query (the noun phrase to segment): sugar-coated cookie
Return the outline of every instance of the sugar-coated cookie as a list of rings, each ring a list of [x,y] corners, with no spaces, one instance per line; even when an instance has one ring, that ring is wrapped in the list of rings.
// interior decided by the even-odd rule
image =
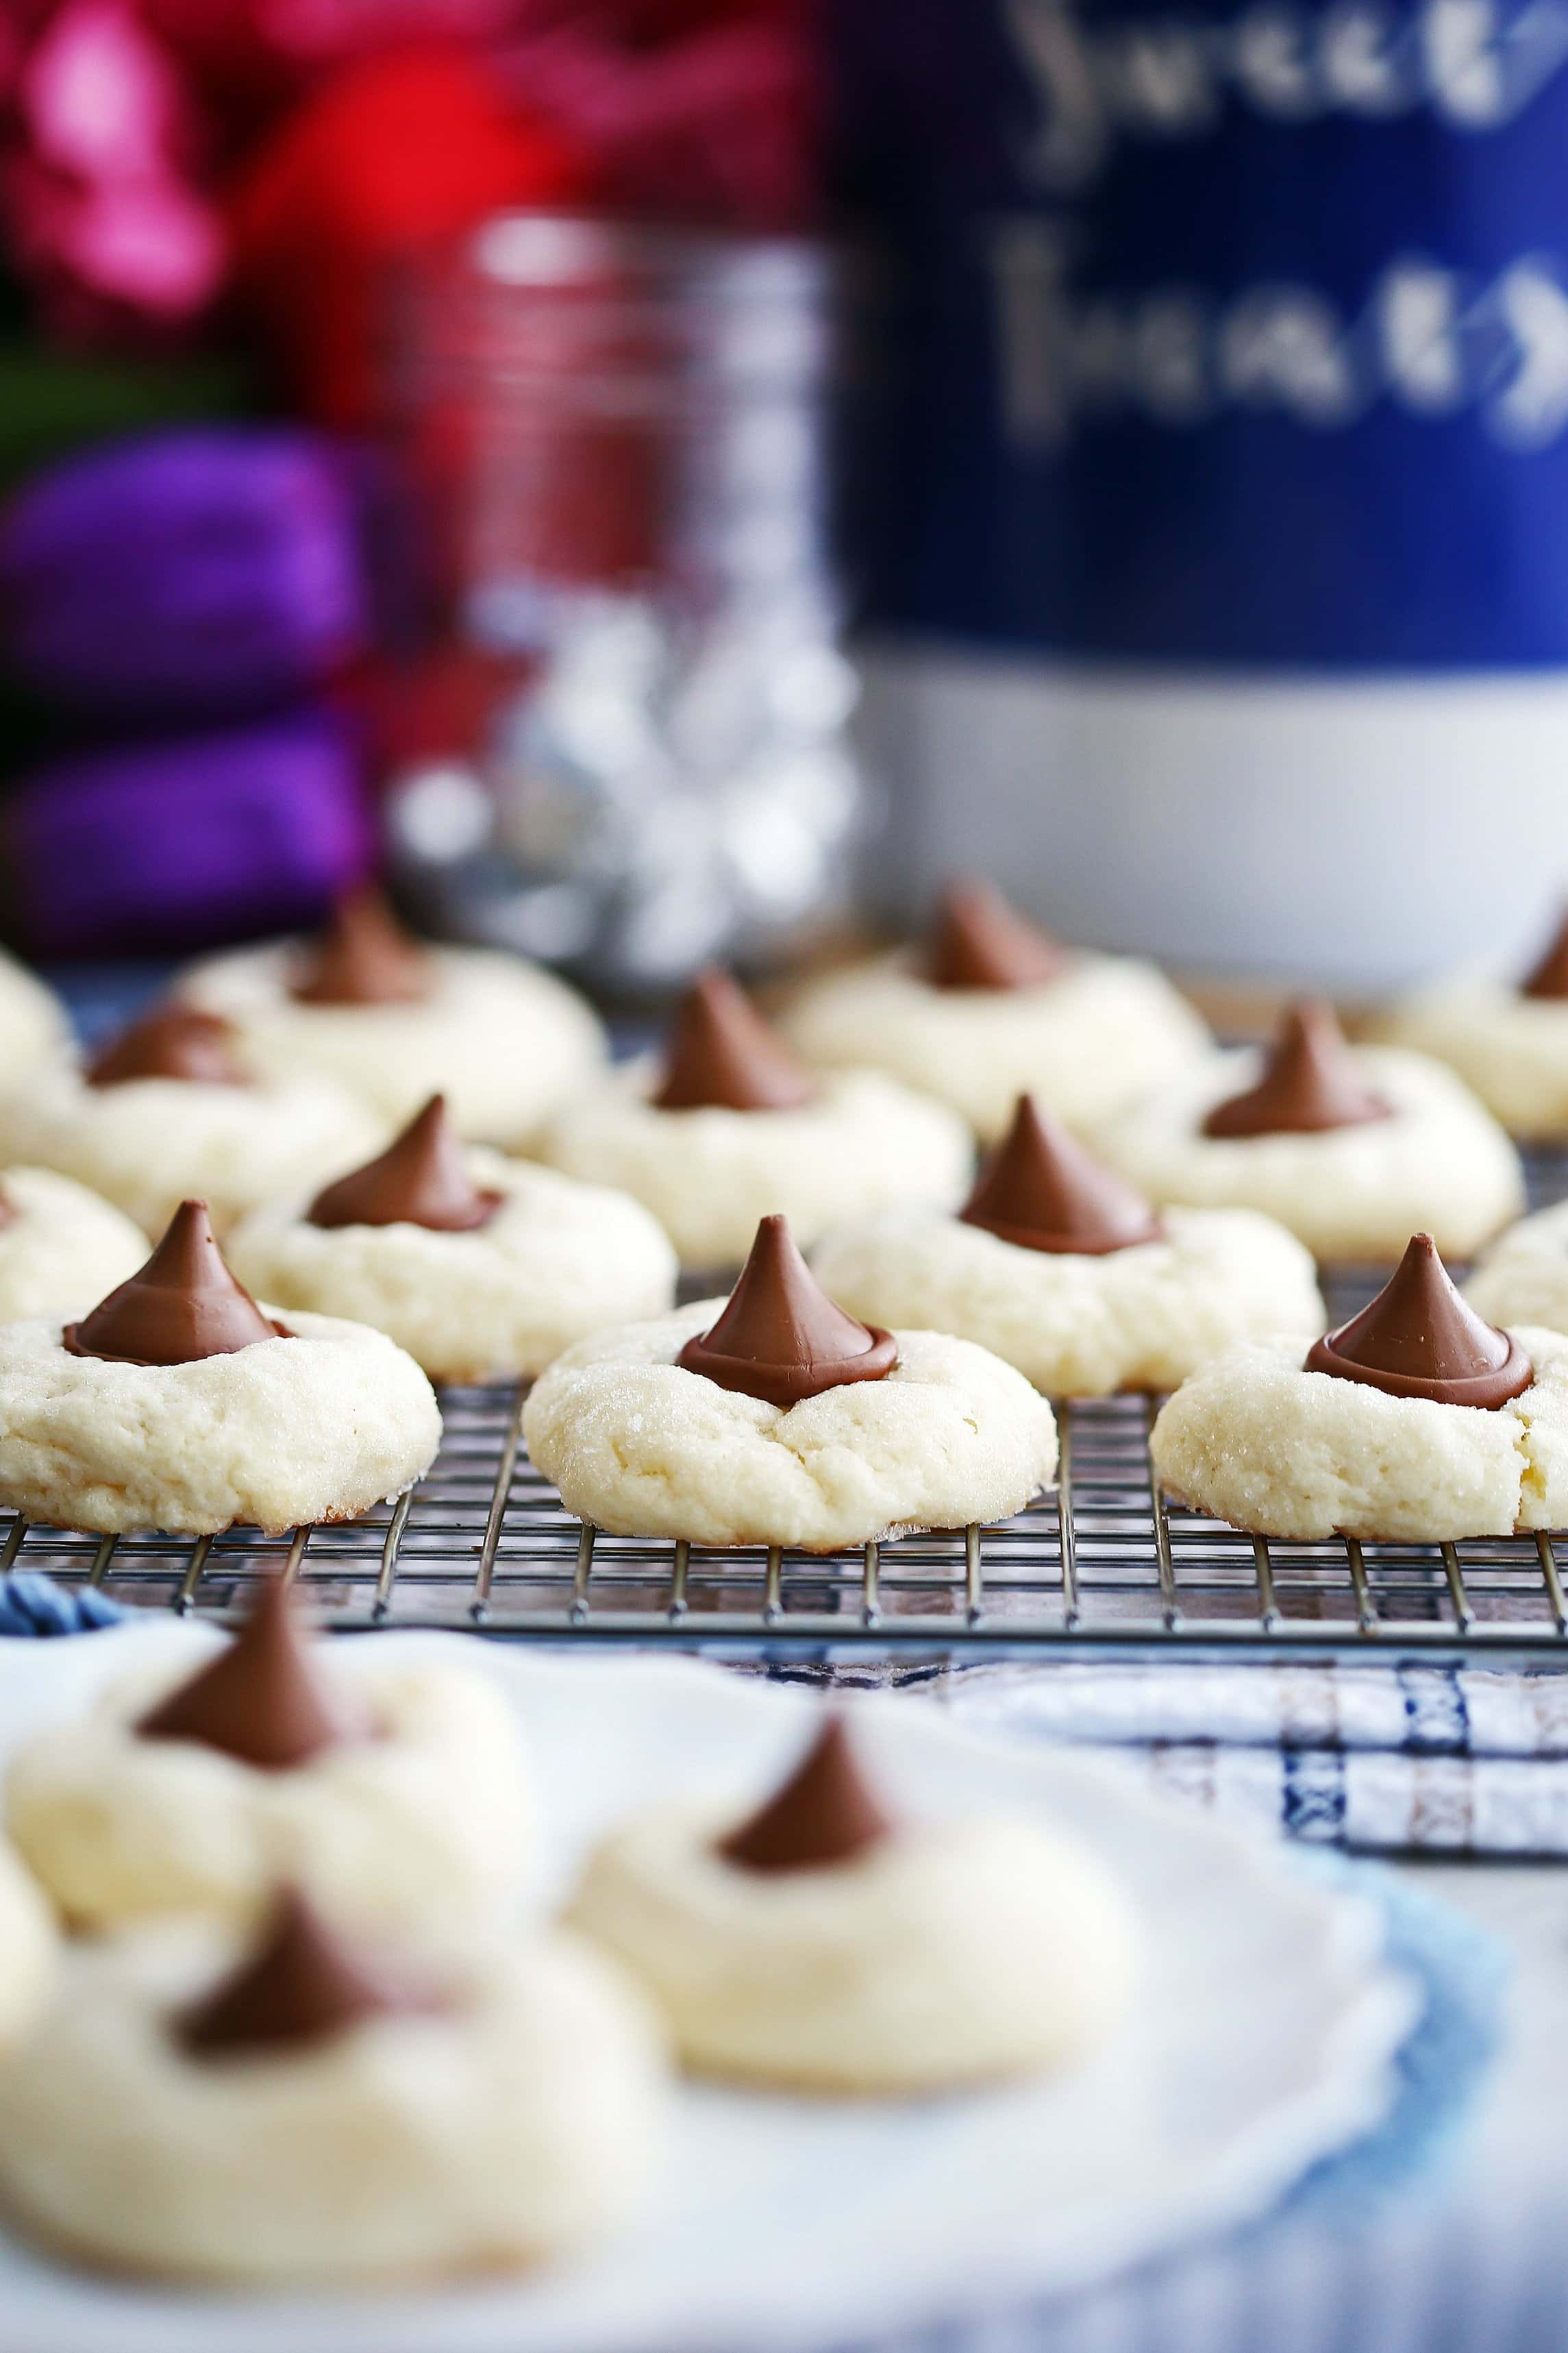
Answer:
[[[313,1203],[292,1202],[254,1211],[229,1238],[227,1254],[241,1280],[281,1306],[351,1318],[386,1333],[437,1380],[465,1381],[536,1374],[569,1344],[605,1325],[662,1313],[674,1299],[677,1265],[672,1247],[651,1213],[626,1194],[456,1143],[437,1096],[376,1162],[328,1187]]]
[[[706,1545],[776,1544],[825,1552],[910,1529],[999,1520],[1021,1509],[1055,1474],[1058,1439],[1049,1406],[1016,1370],[971,1343],[929,1332],[873,1332],[836,1308],[811,1278],[780,1217],[766,1219],[731,1301],[711,1300],[584,1340],[560,1356],[535,1385],[525,1409],[523,1430],[531,1457],[577,1515],[612,1533],[685,1538]]]
[[[32,1162],[75,1178],[120,1208],[149,1235],[160,1233],[184,1198],[203,1198],[221,1231],[248,1206],[315,1185],[360,1160],[384,1137],[381,1124],[347,1092],[323,1080],[259,1081],[243,1063],[238,1039],[216,1018],[161,1007],[110,1041],[80,1071],[63,1061],[40,1070],[0,1100],[0,1159]]]
[[[950,1208],[963,1195],[970,1170],[973,1145],[963,1123],[945,1106],[869,1070],[813,1076],[766,1027],[729,976],[711,970],[700,975],[679,1006],[667,1051],[615,1074],[560,1113],[535,1146],[541,1157],[575,1176],[621,1187],[647,1205],[689,1267],[730,1267],[744,1257],[763,1215],[784,1213],[800,1241],[809,1243],[832,1219],[898,1201]]]
[[[75,1180],[42,1167],[14,1166],[0,1170],[0,1322],[34,1315],[63,1314],[83,1309],[135,1271],[146,1256],[146,1238],[141,1228],[105,1200]]]
[[[1092,1139],[1097,1153],[1159,1204],[1254,1208],[1277,1219],[1322,1259],[1387,1260],[1398,1254],[1413,1229],[1429,1229],[1445,1253],[1464,1257],[1520,1211],[1524,1197],[1519,1157],[1497,1123],[1452,1072],[1424,1056],[1392,1049],[1349,1050],[1332,1030],[1303,1027],[1303,1016],[1322,1008],[1298,1008],[1269,1055],[1248,1050],[1215,1054],[1100,1126]],[[1324,1116],[1268,1109],[1316,1062],[1329,1099]]]
[[[16,1753],[5,1787],[6,1824],[16,1847],[68,1921],[95,1932],[172,1914],[199,1913],[234,1923],[254,1918],[280,1878],[303,1888],[330,1918],[369,1929],[397,1927],[458,1938],[514,1902],[530,1853],[532,1811],[517,1732],[503,1693],[477,1667],[379,1656],[377,1644],[307,1645],[283,1588],[269,1582],[238,1636],[176,1669],[134,1675],[110,1686],[89,1715],[35,1734]]]
[[[1173,1496],[1251,1532],[1309,1541],[1341,1534],[1362,1538],[1431,1542],[1561,1525],[1568,1516],[1568,1337],[1536,1327],[1494,1332],[1453,1291],[1427,1236],[1413,1242],[1390,1285],[1359,1318],[1309,1348],[1306,1335],[1241,1348],[1197,1371],[1169,1401],[1154,1422],[1151,1451],[1158,1478]]]
[[[990,892],[950,892],[933,948],[879,958],[807,984],[781,1018],[785,1036],[809,1060],[824,1066],[875,1067],[952,1105],[987,1142],[1003,1134],[1023,1091],[1080,1131],[1100,1121],[1205,1051],[1210,1042],[1205,1025],[1154,965],[1134,959],[1061,950],[1031,934],[1049,952],[1030,956],[1013,936],[1026,926]],[[994,955],[1000,923],[1004,944],[1019,952]]]
[[[666,2017],[679,2054],[693,2070],[747,2083],[832,2094],[915,2094],[1077,2063],[1101,2042],[1127,2010],[1137,1974],[1139,1936],[1130,1904],[1110,1872],[1070,1835],[1021,1816],[903,1822],[889,1816],[869,1787],[841,1721],[831,1721],[783,1788],[750,1819],[724,1810],[656,1811],[613,1832],[594,1855],[569,1916],[637,1977]]]
[[[1199,1364],[1241,1341],[1319,1326],[1324,1318],[1312,1260],[1303,1246],[1274,1221],[1247,1210],[1173,1210],[1158,1220],[1139,1195],[1095,1162],[1067,1131],[1026,1097],[960,1217],[900,1208],[832,1229],[812,1255],[813,1270],[828,1294],[849,1313],[881,1325],[935,1329],[974,1341],[1018,1368],[1044,1393],[1058,1397],[1100,1396],[1121,1388],[1171,1388]]]
[[[440,1414],[426,1376],[384,1335],[356,1324],[295,1312],[280,1321],[258,1308],[224,1266],[201,1203],[185,1203],[143,1269],[76,1324],[30,1318],[0,1325],[0,1506],[50,1524],[115,1534],[142,1528],[211,1534],[241,1521],[275,1534],[307,1522],[349,1518],[400,1493],[428,1467],[440,1440]]]
[[[1508,1326],[1542,1325],[1568,1334],[1568,1202],[1560,1202],[1510,1227],[1483,1254],[1464,1290],[1469,1303],[1489,1323]]]
[[[1372,1033],[1398,1045],[1417,1050],[1449,1064],[1511,1133],[1542,1139],[1568,1136],[1568,923],[1566,920],[1539,964],[1518,987],[1490,975],[1460,973],[1415,992],[1377,1018]]]
[[[256,1945],[187,1924],[71,1948],[50,2007],[23,2046],[0,2066],[0,2177],[11,2209],[47,2248],[115,2271],[195,2284],[275,2288],[413,2284],[527,2266],[592,2240],[637,2206],[652,2173],[666,2074],[658,2033],[634,1989],[587,1947],[563,1935],[444,1957],[438,1971],[406,1951],[350,1946],[289,1903]]]
[[[45,2002],[59,1959],[58,1939],[51,1912],[35,1880],[23,1867],[9,1846],[0,1844],[0,2053],[7,2050],[29,2031]]]
[[[52,992],[21,964],[0,952],[0,1085],[8,1086],[39,1064],[67,1052],[71,1032],[65,1010]]]
[[[454,1123],[465,1137],[505,1145],[521,1141],[603,1063],[606,1050],[601,1024],[583,998],[542,968],[505,952],[474,947],[419,946],[394,932],[384,908],[361,895],[340,909],[335,930],[317,947],[294,940],[229,952],[191,968],[177,984],[182,998],[227,1018],[257,1067],[276,1078],[325,1077],[355,1093],[386,1127],[405,1123],[435,1092],[444,1091]]]

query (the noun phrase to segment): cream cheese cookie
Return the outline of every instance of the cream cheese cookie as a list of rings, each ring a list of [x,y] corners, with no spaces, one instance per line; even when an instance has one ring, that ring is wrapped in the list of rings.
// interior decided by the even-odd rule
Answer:
[[[58,1941],[51,1912],[35,1880],[26,1872],[9,1846],[0,1846],[0,2053],[9,2049],[29,2031],[45,2003],[59,1960]]]
[[[146,1238],[140,1227],[86,1187],[48,1169],[14,1166],[0,1171],[0,1321],[81,1310],[135,1271],[146,1256]]]
[[[22,2048],[0,2065],[0,2179],[12,2210],[46,2247],[111,2270],[187,2283],[277,2289],[419,2283],[529,2265],[592,2240],[636,2209],[651,2178],[666,2078],[658,2035],[634,1989],[579,1941],[557,1934],[510,1950],[487,1945],[433,1971],[405,1950],[355,1947],[328,1935],[303,1906],[286,1904],[258,1950],[189,1925],[74,1947],[65,1960],[53,2004]]]
[[[386,1128],[405,1123],[435,1092],[444,1091],[454,1123],[465,1137],[501,1145],[520,1143],[604,1063],[604,1030],[584,999],[545,970],[503,951],[468,947],[419,947],[396,934],[380,902],[360,895],[339,909],[335,931],[313,951],[304,941],[288,941],[230,952],[193,967],[176,984],[181,998],[227,1018],[257,1069],[278,1080],[326,1079],[355,1094]]]
[[[1521,1136],[1542,1139],[1568,1136],[1568,925],[1566,920],[1540,963],[1517,987],[1491,975],[1460,973],[1415,992],[1369,1024],[1370,1034],[1435,1057],[1451,1067],[1506,1127]]]
[[[1248,1050],[1215,1054],[1099,1127],[1092,1139],[1097,1153],[1160,1205],[1251,1208],[1274,1218],[1321,1258],[1385,1261],[1398,1253],[1413,1229],[1428,1229],[1448,1255],[1466,1256],[1520,1211],[1524,1190],[1518,1155],[1495,1120],[1448,1070],[1424,1056],[1392,1049],[1350,1050],[1330,1027],[1325,1008],[1297,1008],[1269,1055]],[[1322,1079],[1326,1103],[1291,1109],[1295,1079]]]
[[[774,1041],[728,976],[709,973],[686,999],[668,1055],[639,1061],[579,1098],[551,1123],[535,1146],[540,1157],[574,1177],[618,1187],[644,1203],[668,1233],[686,1266],[731,1267],[744,1257],[763,1215],[785,1213],[802,1241],[809,1244],[834,1218],[898,1201],[952,1207],[964,1194],[972,1162],[972,1142],[963,1123],[945,1106],[874,1071],[846,1071],[815,1080]]]
[[[1063,950],[1033,933],[994,894],[973,887],[949,892],[932,950],[895,955],[826,976],[805,987],[781,1018],[784,1033],[809,1061],[825,1066],[870,1066],[943,1100],[990,1143],[1005,1132],[1019,1093],[1027,1092],[1077,1130],[1090,1127],[1205,1052],[1211,1042],[1205,1024],[1153,965],[1132,959]],[[1030,939],[1042,952],[1026,953]]]
[[[40,1064],[66,1054],[70,1045],[70,1028],[63,1007],[50,990],[23,965],[0,951],[0,1085],[9,1086]]]
[[[829,1295],[852,1314],[880,1324],[933,1329],[971,1339],[1016,1366],[1047,1396],[1073,1398],[1173,1388],[1201,1363],[1244,1340],[1319,1327],[1324,1317],[1312,1260],[1302,1245],[1272,1220],[1247,1210],[1172,1210],[1157,1221],[1145,1204],[1026,1097],[960,1217],[902,1208],[832,1229],[812,1254],[812,1269]]]
[[[732,1810],[654,1812],[612,1833],[593,1857],[568,1915],[638,1978],[667,2019],[680,2057],[694,2070],[746,2083],[824,2093],[910,2096],[1077,2063],[1100,2044],[1127,2011],[1138,1971],[1138,1933],[1130,1904],[1110,1873],[1070,1836],[1023,1817],[898,1822],[868,1788],[841,1721],[832,1720],[788,1781],[756,1815],[738,1821]]]
[[[677,1270],[674,1250],[653,1216],[627,1195],[456,1143],[437,1096],[379,1159],[327,1188],[313,1203],[280,1205],[253,1212],[228,1239],[228,1259],[243,1282],[281,1306],[351,1318],[384,1332],[437,1380],[462,1382],[536,1374],[569,1344],[605,1325],[664,1312],[673,1301]]]
[[[1464,1290],[1470,1305],[1489,1322],[1510,1327],[1522,1324],[1543,1326],[1568,1334],[1568,1202],[1560,1202],[1538,1214],[1523,1219],[1500,1237],[1482,1256]]]
[[[35,1073],[24,1086],[0,1099],[0,1160],[31,1161],[87,1185],[133,1219],[149,1237],[161,1232],[184,1198],[205,1198],[220,1231],[248,1206],[316,1184],[354,1164],[384,1139],[384,1131],[353,1097],[327,1082],[306,1080],[262,1082],[247,1074],[231,1031],[212,1017],[158,1008],[109,1044],[81,1071],[63,1062]]]
[[[1454,1292],[1428,1236],[1416,1237],[1379,1300],[1342,1329],[1307,1349],[1306,1335],[1242,1348],[1198,1370],[1164,1406],[1152,1431],[1152,1457],[1159,1481],[1173,1497],[1254,1533],[1314,1542],[1340,1534],[1372,1540],[1436,1542],[1562,1525],[1568,1517],[1568,1337],[1531,1326],[1502,1334],[1485,1324]]]
[[[353,1323],[298,1313],[270,1319],[227,1272],[201,1203],[185,1203],[145,1267],[77,1324],[27,1318],[0,1325],[0,1506],[50,1524],[113,1534],[149,1528],[199,1535],[249,1522],[273,1534],[310,1522],[350,1518],[406,1489],[434,1459],[442,1426],[433,1390],[418,1366],[383,1335]]]
[[[1058,1438],[1049,1407],[1017,1372],[973,1344],[930,1332],[873,1332],[838,1310],[814,1282],[779,1216],[763,1220],[752,1255],[729,1302],[711,1300],[588,1338],[563,1353],[536,1384],[525,1407],[523,1430],[532,1460],[579,1517],[612,1533],[683,1538],[707,1545],[781,1545],[823,1553],[911,1529],[999,1520],[1023,1508],[1055,1474]]]
[[[237,1924],[255,1917],[280,1878],[302,1888],[329,1918],[360,1927],[461,1935],[515,1902],[531,1843],[531,1810],[517,1732],[504,1695],[486,1675],[464,1665],[380,1658],[374,1645],[306,1645],[285,1588],[269,1580],[243,1629],[196,1670],[136,1675],[110,1687],[87,1716],[37,1733],[17,1751],[5,1785],[6,1824],[16,1847],[68,1921],[94,1932],[172,1914],[198,1913]]]

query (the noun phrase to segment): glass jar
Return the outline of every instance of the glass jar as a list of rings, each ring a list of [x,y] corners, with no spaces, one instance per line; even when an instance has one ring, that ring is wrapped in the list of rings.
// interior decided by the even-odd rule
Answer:
[[[798,944],[842,906],[865,795],[846,733],[858,687],[837,640],[842,607],[830,552],[826,410],[833,341],[833,269],[823,249],[805,243],[675,234],[580,218],[518,215],[489,222],[414,290],[405,381],[414,470],[428,512],[457,656],[488,681],[463,758],[418,762],[395,785],[390,813],[399,878],[441,927],[563,962],[623,991],[668,987],[714,956],[760,963]]]

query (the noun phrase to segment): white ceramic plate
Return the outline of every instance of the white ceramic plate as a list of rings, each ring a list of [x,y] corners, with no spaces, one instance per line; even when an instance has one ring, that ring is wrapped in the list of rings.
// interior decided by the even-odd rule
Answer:
[[[1113,1768],[1077,1754],[1017,1750],[961,1732],[916,1702],[871,1696],[852,1703],[882,1778],[913,1808],[1033,1807],[1066,1819],[1108,1854],[1135,1891],[1146,1925],[1151,1971],[1137,2020],[1114,2046],[1073,2079],[918,2105],[834,2105],[689,2089],[677,2103],[666,2182],[656,2212],[595,2259],[529,2282],[434,2297],[352,2301],[229,2299],[157,2293],[71,2274],[0,2239],[0,2338],[8,2353],[667,2353],[805,2347],[1097,2280],[1134,2260],[1265,2210],[1310,2163],[1357,2136],[1387,2110],[1392,2057],[1415,2014],[1415,1989],[1382,1962],[1376,1909],[1303,1874],[1281,1848],[1157,1799]],[[810,1697],[687,1662],[545,1657],[460,1636],[384,1633],[365,1638],[374,1650],[465,1647],[514,1695],[553,1820],[536,1894],[548,1903],[599,1826],[651,1799],[701,1792],[761,1793],[802,1741]],[[70,1642],[0,1642],[0,1757],[32,1725],[71,1715],[101,1682],[161,1651],[197,1652],[211,1632],[161,1620]]]

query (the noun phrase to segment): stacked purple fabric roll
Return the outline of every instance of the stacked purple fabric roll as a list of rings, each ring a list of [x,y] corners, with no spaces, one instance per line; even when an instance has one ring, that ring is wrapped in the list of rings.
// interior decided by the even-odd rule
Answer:
[[[0,517],[0,659],[16,681],[96,734],[94,748],[39,769],[12,788],[3,818],[13,924],[34,953],[61,955],[173,950],[311,919],[365,869],[372,849],[359,762],[350,733],[324,716],[319,690],[368,643],[367,597],[350,468],[316,438],[281,429],[237,427],[169,432],[103,448],[58,465],[23,488]]]

